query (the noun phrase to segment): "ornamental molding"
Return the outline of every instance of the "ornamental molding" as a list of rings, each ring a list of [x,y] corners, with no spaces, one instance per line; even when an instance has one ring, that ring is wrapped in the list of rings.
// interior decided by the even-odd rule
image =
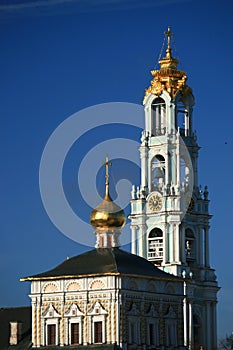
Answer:
[[[43,293],[53,293],[58,291],[58,287],[56,283],[48,283],[44,285],[43,288]]]
[[[108,314],[108,313],[101,304],[101,303],[97,301],[97,302],[94,303],[88,313],[88,315],[92,316],[97,315],[104,315]]]
[[[99,279],[97,280],[96,280],[92,282],[91,282],[90,286],[90,290],[101,290],[106,288],[106,287],[103,281]]]
[[[165,69],[155,70],[151,71],[152,76],[154,77],[152,81],[150,86],[146,89],[143,104],[145,104],[148,95],[150,94],[160,97],[163,92],[167,92],[174,101],[179,91],[180,95],[180,99],[182,100],[191,95],[193,95],[192,90],[186,83],[187,78],[186,73],[176,69],[172,69]]]
[[[78,291],[81,290],[81,286],[80,283],[73,281],[68,284],[67,285],[66,290],[70,292]]]
[[[77,317],[84,316],[84,315],[83,311],[82,313],[77,304],[73,303],[65,314],[64,316],[67,317],[71,316],[75,317],[75,316]]]
[[[51,302],[49,305],[42,315],[42,317],[47,318],[54,318],[61,317],[61,314],[59,314]]]

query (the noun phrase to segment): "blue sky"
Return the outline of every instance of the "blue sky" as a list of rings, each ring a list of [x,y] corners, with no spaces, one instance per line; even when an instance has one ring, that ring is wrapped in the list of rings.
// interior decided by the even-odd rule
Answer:
[[[173,47],[180,62],[179,67],[188,73],[188,84],[192,87],[196,102],[194,110],[194,127],[197,131],[198,142],[201,147],[199,159],[199,184],[208,184],[211,202],[210,209],[212,215],[210,236],[211,264],[216,270],[220,286],[218,310],[218,326],[220,336],[232,332],[233,247],[232,204],[233,193],[232,178],[233,167],[232,112],[232,58],[233,54],[232,37],[232,2],[227,0],[218,1],[154,0],[141,1],[135,0],[96,0],[0,1],[0,84],[1,140],[1,225],[0,270],[2,281],[0,293],[0,306],[29,305],[29,284],[19,282],[19,278],[47,270],[63,261],[67,255],[73,256],[90,248],[73,241],[59,231],[50,220],[42,204],[39,186],[39,170],[41,157],[47,141],[54,130],[71,115],[85,108],[101,103],[118,102],[140,104],[151,79],[150,70],[156,66],[164,37],[163,33],[169,24],[175,34]],[[139,137],[138,129],[126,131],[107,129],[99,124],[99,128],[90,131],[73,146],[65,161],[63,178],[65,191],[69,202],[76,212],[82,213],[84,222],[88,221],[89,207],[82,209],[75,200],[78,193],[76,178],[79,167],[80,149],[84,154],[105,141],[107,132],[109,140],[125,133],[124,137],[136,141]],[[136,174],[133,180],[139,184],[138,173],[133,163],[128,162],[129,172],[124,174],[125,163],[120,158],[115,161],[115,182],[122,178],[130,180],[132,174]],[[92,162],[87,163],[91,168],[87,174],[84,188],[89,185],[89,175],[96,174],[96,186],[101,194],[101,180],[103,176],[101,162],[105,156],[105,147],[100,147],[99,152],[103,151],[99,169],[95,169]],[[80,115],[80,130],[87,121]],[[86,235],[81,228],[77,235]]]

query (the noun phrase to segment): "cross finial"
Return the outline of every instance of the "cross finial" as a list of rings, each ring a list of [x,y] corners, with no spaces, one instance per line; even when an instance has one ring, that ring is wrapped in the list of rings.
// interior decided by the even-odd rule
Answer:
[[[164,33],[166,36],[167,34],[167,39],[168,49],[170,49],[171,45],[170,47],[171,41],[171,37],[174,35],[171,31],[170,26],[168,26],[168,30],[165,32]]]
[[[109,166],[112,166],[112,162],[109,162],[108,154],[106,154],[106,158],[105,162],[101,163],[104,165],[105,165],[106,169],[106,173],[105,177],[106,179],[106,183],[104,184],[109,185]]]

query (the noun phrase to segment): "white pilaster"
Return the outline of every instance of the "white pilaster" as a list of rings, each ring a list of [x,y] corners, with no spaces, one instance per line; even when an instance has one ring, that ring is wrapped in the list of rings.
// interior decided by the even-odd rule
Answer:
[[[189,349],[192,350],[193,348],[193,307],[192,302],[189,302]]]
[[[174,223],[170,224],[169,233],[169,262],[172,263],[174,262],[174,224],[172,224]]]
[[[181,227],[181,248],[180,246],[181,252],[181,260],[184,265],[186,262],[185,246],[185,227],[183,224]]]
[[[207,227],[206,226],[204,230],[205,236],[205,266],[208,267],[209,267],[209,228]]]
[[[184,294],[183,309],[184,325],[184,346],[187,347],[188,345],[188,314],[187,310],[188,304],[187,306],[186,289],[186,282],[184,282]]]
[[[147,187],[148,185],[148,148],[146,146],[142,146],[140,149],[141,165],[141,184],[142,188]]]
[[[207,349],[211,349],[211,334],[212,330],[211,319],[210,311],[211,313],[210,307],[210,303],[208,300],[206,303],[206,330],[207,342],[206,346],[207,344]]]
[[[131,243],[131,250],[132,254],[137,254],[137,226],[131,225],[131,238],[132,236]]]
[[[179,228],[179,224],[174,224],[174,244],[175,250],[174,252],[175,262],[178,263],[180,262],[180,251],[181,253],[180,246],[180,239]]]

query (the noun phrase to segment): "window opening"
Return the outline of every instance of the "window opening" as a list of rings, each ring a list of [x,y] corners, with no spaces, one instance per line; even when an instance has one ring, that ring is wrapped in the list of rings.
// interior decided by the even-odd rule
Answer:
[[[166,131],[166,106],[165,101],[161,98],[156,98],[152,103],[152,136],[154,136],[165,135]]]
[[[194,234],[192,230],[188,228],[188,229],[185,230],[185,245],[186,259],[189,260],[194,260],[195,258],[195,238]]]
[[[160,155],[157,155],[153,158],[152,163],[152,183],[154,191],[156,189],[160,191],[161,191],[165,182],[165,161],[164,157]]]
[[[162,230],[158,228],[154,228],[149,234],[148,239],[148,260],[153,261],[157,264],[160,265],[163,259],[163,234]]]
[[[186,126],[185,119],[188,114],[188,112],[184,105],[182,101],[179,101],[176,108],[176,128],[177,130],[179,126],[180,132],[180,134],[183,136],[185,136],[185,132]]]

